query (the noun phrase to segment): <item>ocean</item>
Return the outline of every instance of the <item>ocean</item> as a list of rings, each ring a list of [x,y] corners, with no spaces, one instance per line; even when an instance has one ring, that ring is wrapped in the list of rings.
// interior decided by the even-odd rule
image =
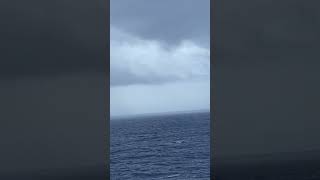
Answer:
[[[210,180],[210,113],[185,113],[185,114],[146,116],[119,119],[110,121],[111,137],[110,170],[111,176],[111,180],[160,180],[164,179],[185,180]]]

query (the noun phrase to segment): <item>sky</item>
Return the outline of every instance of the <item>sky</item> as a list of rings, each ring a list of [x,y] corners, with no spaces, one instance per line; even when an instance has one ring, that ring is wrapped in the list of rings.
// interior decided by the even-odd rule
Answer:
[[[210,106],[210,23],[210,0],[184,0],[183,3],[179,0],[164,0],[160,1],[140,0],[111,0],[110,47],[110,104],[111,116],[133,115],[151,113],[164,113],[168,112],[202,110],[209,110]]]

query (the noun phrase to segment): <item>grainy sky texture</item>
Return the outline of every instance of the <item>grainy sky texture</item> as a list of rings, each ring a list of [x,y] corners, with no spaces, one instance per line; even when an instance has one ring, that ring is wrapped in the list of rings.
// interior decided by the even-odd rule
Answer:
[[[209,18],[210,20],[209,0],[186,0],[182,2],[181,0],[165,0],[161,1],[145,0],[111,0],[111,23],[110,72],[111,93],[110,91],[111,111],[111,116],[131,115],[135,114],[158,113],[209,109],[210,95],[210,29]]]

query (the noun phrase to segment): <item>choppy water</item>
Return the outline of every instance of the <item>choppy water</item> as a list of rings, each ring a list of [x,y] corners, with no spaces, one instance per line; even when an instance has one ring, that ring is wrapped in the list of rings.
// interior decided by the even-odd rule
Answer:
[[[210,120],[210,113],[195,113],[193,114],[187,114],[149,117],[115,120],[111,120],[111,180],[140,180],[144,179],[148,180],[169,179],[182,180],[195,179],[199,180],[210,179],[209,171],[210,159],[210,130],[209,126]]]

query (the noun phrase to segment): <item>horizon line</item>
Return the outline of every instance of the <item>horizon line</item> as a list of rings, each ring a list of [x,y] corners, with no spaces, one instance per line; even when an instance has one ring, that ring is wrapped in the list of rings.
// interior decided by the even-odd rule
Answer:
[[[209,112],[210,114],[210,109],[200,109],[198,110],[194,110],[178,111],[172,111],[162,112],[146,113],[133,114],[123,115],[110,115],[110,121],[113,118],[120,119],[118,118],[134,117],[144,116],[159,115],[170,115],[184,113],[188,113],[205,112]]]

